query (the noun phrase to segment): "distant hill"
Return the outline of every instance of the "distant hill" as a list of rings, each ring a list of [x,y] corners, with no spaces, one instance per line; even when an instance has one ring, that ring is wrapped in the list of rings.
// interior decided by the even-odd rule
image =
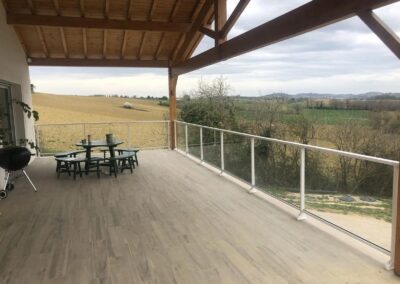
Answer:
[[[277,98],[288,99],[292,98],[297,99],[355,99],[363,99],[361,100],[370,99],[377,99],[375,100],[384,99],[400,99],[400,93],[395,93],[373,92],[366,92],[368,93],[356,94],[335,94],[313,93],[300,93],[296,94],[278,93],[274,93],[266,95],[259,97],[251,97],[254,98]]]

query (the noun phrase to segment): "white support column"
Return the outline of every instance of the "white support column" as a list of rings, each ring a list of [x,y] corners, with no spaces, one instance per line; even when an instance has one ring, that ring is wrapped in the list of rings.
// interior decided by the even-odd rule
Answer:
[[[393,177],[392,208],[392,216],[391,237],[391,256],[389,261],[385,264],[385,268],[388,270],[393,270],[394,268],[395,250],[396,234],[397,212],[398,208],[397,207],[398,187],[399,175],[399,167],[397,166],[393,166]]]
[[[306,214],[304,213],[305,207],[305,161],[305,152],[306,154],[305,148],[301,148],[301,152],[300,163],[301,163],[300,168],[300,213],[297,218],[297,220],[305,220],[306,218]]]
[[[204,128],[200,127],[200,158],[203,163],[204,158],[203,145],[203,129]]]
[[[188,126],[189,125],[185,124],[185,143],[186,153],[187,155],[189,151],[188,142]]]
[[[249,191],[249,193],[254,193],[258,191],[255,188],[255,148],[255,139],[253,138],[251,138],[251,187]]]
[[[224,135],[222,130],[220,133],[220,139],[221,155],[221,174],[222,174],[225,168],[224,161]]]

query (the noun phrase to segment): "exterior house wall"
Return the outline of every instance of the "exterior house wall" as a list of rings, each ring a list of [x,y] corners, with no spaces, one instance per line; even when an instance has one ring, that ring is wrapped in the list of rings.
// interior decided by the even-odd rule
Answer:
[[[8,84],[11,86],[12,101],[22,101],[30,105],[32,104],[30,85],[29,69],[26,60],[26,55],[12,26],[7,25],[6,20],[6,13],[1,1],[0,4],[0,82]],[[15,138],[17,142],[21,139],[28,139],[34,141],[34,136],[33,119],[28,119],[20,106],[13,103],[13,110]],[[0,169],[0,186],[2,186],[4,182],[4,171]]]

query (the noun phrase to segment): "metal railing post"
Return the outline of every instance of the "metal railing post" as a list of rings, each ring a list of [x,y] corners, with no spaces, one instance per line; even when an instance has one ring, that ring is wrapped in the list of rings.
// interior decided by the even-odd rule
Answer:
[[[177,140],[177,123],[175,119],[174,124],[174,137],[175,145],[175,149],[178,149]]]
[[[203,144],[203,129],[204,128],[200,127],[200,158],[202,162],[204,159]]]
[[[305,159],[306,151],[304,147],[300,150],[301,155],[300,160],[300,213],[297,218],[297,220],[305,220],[306,218],[306,216],[304,212],[305,208],[305,168],[306,164],[305,163]]]
[[[253,138],[251,138],[251,174],[251,187],[249,192],[252,193],[256,192],[257,191],[255,188],[255,183],[256,179],[255,174],[255,139]]]
[[[170,131],[171,127],[170,129],[170,121],[167,121],[167,146],[169,150],[172,150],[171,147],[170,141],[171,143]]]
[[[83,135],[84,133],[83,137],[86,138],[86,123],[83,123]]]
[[[225,168],[224,159],[224,133],[221,129],[220,136],[220,144],[221,154],[220,152],[221,156],[221,173],[223,172]]]
[[[394,269],[395,254],[396,240],[396,235],[397,213],[397,209],[398,211],[397,204],[399,180],[399,166],[393,166],[393,172],[392,203],[392,217],[391,236],[391,240],[390,259],[385,265],[386,270],[390,270]]]
[[[185,124],[185,143],[186,149],[186,153],[187,155],[189,151],[188,142],[188,126],[189,125]]]

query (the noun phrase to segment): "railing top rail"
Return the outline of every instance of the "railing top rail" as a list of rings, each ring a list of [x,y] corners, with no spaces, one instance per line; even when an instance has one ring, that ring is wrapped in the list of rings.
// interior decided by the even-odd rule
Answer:
[[[399,166],[399,161],[387,159],[350,152],[329,148],[304,144],[296,142],[282,140],[278,139],[259,136],[235,131],[222,129],[190,123],[185,122],[181,121],[175,121],[178,123],[185,124],[212,130],[221,131],[227,133],[238,135],[250,138],[254,138],[271,142],[275,142],[281,144],[288,145],[300,148],[304,148],[307,149],[331,154],[335,154],[347,157],[352,158],[384,164],[392,166]]]
[[[67,125],[80,125],[87,124],[85,125],[96,124],[117,124],[136,123],[167,123],[170,121],[168,120],[150,120],[146,121],[119,121],[101,122],[85,122],[67,123],[53,123],[39,124],[35,124],[35,126],[48,126]]]

